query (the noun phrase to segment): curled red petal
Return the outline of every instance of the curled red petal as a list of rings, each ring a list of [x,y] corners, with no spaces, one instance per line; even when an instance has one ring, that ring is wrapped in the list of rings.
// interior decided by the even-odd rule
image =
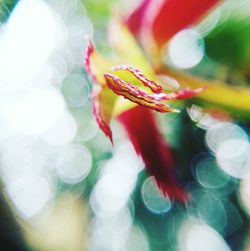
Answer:
[[[87,74],[91,77],[93,81],[97,82],[96,77],[92,72],[90,65],[90,61],[91,57],[94,52],[94,48],[91,42],[89,41],[88,41],[85,54],[84,60],[84,64]]]
[[[150,88],[152,92],[157,93],[161,93],[163,90],[162,86],[158,84],[152,80],[148,79],[140,70],[130,66],[126,65],[120,65],[122,66],[117,66],[112,69],[115,71],[121,70],[124,71],[128,71],[134,76],[145,86]]]
[[[126,82],[118,77],[114,75],[109,73],[105,73],[104,75],[107,82],[108,87],[114,92],[119,95],[121,95],[125,98],[140,105],[145,106],[159,112],[176,112],[178,111],[174,109],[165,104],[158,101],[158,100],[154,99],[154,96],[147,93],[138,89],[138,88]]]
[[[105,79],[104,79],[101,66],[107,61],[99,55],[94,49],[94,48],[90,41],[87,46],[84,62],[85,68],[88,75],[92,80],[93,82],[92,97],[92,101],[93,113],[98,124],[100,128],[104,133],[110,140],[113,145],[112,133],[109,124],[111,119],[114,105],[116,99],[116,95],[105,85]]]
[[[150,175],[154,176],[158,185],[160,189],[164,195],[168,195],[171,199],[175,199],[181,202],[185,202],[188,198],[187,194],[178,184],[175,176],[174,167],[175,165],[172,151],[169,145],[166,144],[162,136],[159,131],[154,117],[151,111],[141,106],[136,107],[123,113],[119,116],[119,120],[123,125],[127,132],[129,137],[135,148],[137,152],[141,156]]]

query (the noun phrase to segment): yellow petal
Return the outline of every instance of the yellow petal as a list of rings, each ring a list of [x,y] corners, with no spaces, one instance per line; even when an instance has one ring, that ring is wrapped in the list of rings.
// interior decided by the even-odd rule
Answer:
[[[163,73],[177,80],[182,88],[187,87],[194,89],[205,86],[208,87],[204,91],[198,94],[197,97],[198,98],[211,103],[225,107],[226,107],[243,111],[250,111],[250,89],[241,87],[233,87],[226,84],[226,83],[214,80],[206,80],[183,73],[169,69],[165,69]]]
[[[132,34],[129,30],[126,25],[122,23],[119,19],[115,18],[111,21],[110,32],[110,42],[112,47],[120,61],[124,63],[122,64],[127,64],[139,69],[146,75],[151,79],[154,80],[156,79],[154,72],[154,71],[151,66],[144,53]]]

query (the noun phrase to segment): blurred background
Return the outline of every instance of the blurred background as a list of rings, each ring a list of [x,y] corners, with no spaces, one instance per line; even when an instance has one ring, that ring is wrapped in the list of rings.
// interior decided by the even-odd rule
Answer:
[[[162,196],[145,170],[143,162],[136,154],[120,125],[112,120],[115,142],[114,148],[98,127],[92,114],[90,97],[92,86],[83,66],[83,57],[88,39],[92,39],[104,55],[112,55],[107,38],[108,22],[114,7],[128,13],[138,5],[141,1],[103,0],[0,0],[0,250],[89,251],[244,251],[250,251],[250,173],[249,114],[240,114],[232,118],[227,112],[223,113],[224,122],[215,116],[190,101],[180,114],[159,114],[158,117],[163,135],[175,151],[178,171],[183,181],[183,185],[192,196],[192,200],[185,204],[176,202]],[[199,24],[181,31],[172,38],[167,51],[161,52],[166,66],[185,71],[197,76],[224,81],[231,85],[250,87],[250,0],[224,0]]]

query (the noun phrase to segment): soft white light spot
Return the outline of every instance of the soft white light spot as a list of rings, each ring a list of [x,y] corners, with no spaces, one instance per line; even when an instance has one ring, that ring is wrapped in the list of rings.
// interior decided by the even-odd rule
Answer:
[[[36,73],[46,61],[58,43],[56,33],[57,35],[58,25],[57,20],[45,2],[40,0],[21,0],[17,5],[9,19],[7,24],[2,31],[0,37],[0,79],[7,81],[19,81],[28,79]]]
[[[227,122],[221,122],[223,123],[218,123],[215,125],[209,128],[206,134],[206,142],[209,148],[214,152],[216,152],[220,146],[221,145],[225,142],[229,140],[238,140],[248,142],[248,136],[243,129],[235,124]]]
[[[195,166],[196,177],[199,183],[205,187],[208,188],[215,188],[213,189],[219,188],[224,186],[229,182],[230,178],[223,173],[219,168],[217,164],[215,159],[211,157],[206,157],[199,159]]]
[[[196,66],[202,59],[204,55],[204,42],[200,34],[196,30],[192,29],[187,29],[183,30],[178,33],[171,39],[169,47],[169,55],[171,63],[175,65],[176,67],[181,68],[190,68]]]
[[[126,205],[129,199],[129,197],[134,188],[137,179],[137,175],[140,170],[138,167],[138,162],[134,161],[133,157],[117,151],[113,158],[104,165],[101,171],[101,176],[94,189],[91,195],[91,206],[94,212],[98,215],[112,214],[118,211]]]
[[[126,181],[124,177],[116,175],[117,174],[111,174],[109,175],[107,174],[99,180],[93,192],[92,193],[92,207],[97,214],[103,214],[103,212],[108,214],[119,211],[119,210],[125,206],[129,198],[130,193],[131,189],[129,182]]]
[[[71,70],[65,59],[63,54],[61,53],[57,53],[59,54],[54,53],[52,57],[50,57],[50,61],[49,61],[52,66],[54,71],[53,78],[53,84],[56,85],[61,86],[63,80],[70,70]]]
[[[91,119],[90,119],[86,121],[82,122],[78,128],[77,132],[77,136],[76,137],[78,141],[83,142],[87,141],[91,139],[96,135],[98,130],[98,126],[95,120]]]
[[[48,0],[48,2],[57,12],[61,17],[65,19],[70,16],[73,15],[76,10],[78,0]]]
[[[216,157],[219,165],[222,169],[225,172],[231,176],[238,178],[245,179],[250,177],[250,146],[248,142],[244,140],[236,139],[232,139],[227,140],[221,144],[216,153]]]
[[[14,134],[13,128],[12,128],[8,125],[5,123],[1,121],[1,114],[0,117],[0,142],[4,142],[5,141]]]
[[[122,142],[115,148],[116,154],[122,158],[122,157],[127,159],[128,161],[132,162],[131,165],[133,165],[129,168],[134,171],[139,173],[140,171],[144,169],[145,165],[142,159],[136,152],[133,145],[132,144],[129,140],[126,140]]]
[[[88,174],[91,168],[92,164],[92,158],[91,154],[87,148],[82,146],[74,146],[66,148],[64,151],[61,152],[59,157],[56,163],[57,172],[59,176],[64,182],[69,183],[77,183],[83,180]]]
[[[18,141],[13,141],[15,145],[11,146],[6,146],[6,148],[2,151],[0,165],[0,173],[3,180],[6,184],[13,182],[21,177],[25,176],[36,175],[40,174],[44,167],[45,163],[45,157],[43,153],[37,148],[32,145],[18,144]]]
[[[76,123],[74,119],[70,114],[66,113],[65,113],[63,117],[48,131],[41,135],[42,139],[48,143],[50,145],[58,146],[63,145],[70,144],[68,143],[72,142],[76,134],[77,128],[77,127]]]
[[[125,250],[128,251],[148,251],[149,249],[149,247],[146,235],[145,234],[138,226],[132,226],[128,235],[127,239],[125,243]]]
[[[63,82],[62,91],[65,97],[66,101],[69,106],[80,106],[87,102],[88,99],[90,94],[90,89],[87,82],[85,77],[84,77],[79,74],[74,73],[67,76]]]
[[[165,213],[171,209],[172,204],[169,198],[163,196],[157,187],[155,181],[153,177],[148,177],[144,182],[142,186],[141,193],[143,202],[148,209],[150,211],[156,214],[158,214]]]
[[[29,218],[34,216],[38,214],[47,204],[51,198],[52,194],[50,185],[46,179],[42,177],[38,176],[26,176],[9,184],[7,187],[7,191],[9,195],[15,206],[21,215],[25,218]]]
[[[95,217],[90,226],[90,234],[88,242],[88,246],[87,250],[91,251],[94,250],[107,250],[114,251],[121,250],[125,242],[129,232],[132,223],[132,219],[128,208],[125,208],[117,213],[112,215],[112,217],[103,218]]]
[[[230,251],[230,248],[222,237],[212,228],[205,224],[198,222],[192,222],[190,219],[183,224],[179,233],[178,244],[179,242],[179,251]]]
[[[0,85],[1,91],[0,95],[3,97],[6,96],[15,95],[19,92],[20,93],[24,92],[29,91],[33,88],[45,88],[49,86],[53,83],[54,83],[54,70],[55,70],[50,64],[46,63],[45,64],[41,66],[41,68],[37,71],[35,75],[26,80],[19,79],[19,80],[14,82],[6,81],[1,81],[0,79]]]
[[[243,180],[245,181],[241,181],[240,185],[239,196],[240,202],[242,206],[249,216],[250,214],[250,180]]]
[[[84,56],[85,51],[88,40],[92,38],[93,34],[93,29],[92,24],[88,18],[83,16],[73,16],[67,23],[68,33],[67,46],[72,57],[72,63],[77,65],[82,64],[82,59]]]
[[[64,112],[65,106],[64,101],[60,93],[56,89],[50,88],[45,88],[43,89],[33,89],[29,91],[21,93],[16,94],[9,97],[6,97],[0,101],[0,119],[9,126],[11,127],[17,132],[30,135],[39,134],[47,130],[53,126],[62,116]]]
[[[205,130],[206,130],[211,127],[216,125],[216,124],[221,122],[220,120],[215,118],[211,115],[210,114],[205,112],[202,108],[196,105],[192,105],[191,107],[187,108],[187,112],[190,117],[193,121],[197,123],[196,125],[201,128]]]

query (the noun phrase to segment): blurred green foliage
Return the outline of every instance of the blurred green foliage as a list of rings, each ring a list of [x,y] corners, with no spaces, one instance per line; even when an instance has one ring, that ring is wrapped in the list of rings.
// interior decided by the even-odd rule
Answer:
[[[98,50],[105,54],[109,54],[110,52],[110,47],[107,42],[107,33],[108,25],[111,14],[113,10],[114,3],[118,2],[114,0],[105,0],[101,1],[97,0],[82,0],[83,3],[86,9],[88,15],[93,25],[94,29],[94,38],[95,44],[98,48]]]
[[[19,0],[0,0],[0,23],[5,22],[8,18],[10,14]]]
[[[250,20],[246,18],[242,19],[243,18],[232,17],[227,20],[219,25],[209,34],[205,37],[206,51],[207,55],[211,58],[218,62],[228,66],[231,68],[241,69],[245,67],[246,63],[250,63],[250,48],[249,44],[250,38]]]

